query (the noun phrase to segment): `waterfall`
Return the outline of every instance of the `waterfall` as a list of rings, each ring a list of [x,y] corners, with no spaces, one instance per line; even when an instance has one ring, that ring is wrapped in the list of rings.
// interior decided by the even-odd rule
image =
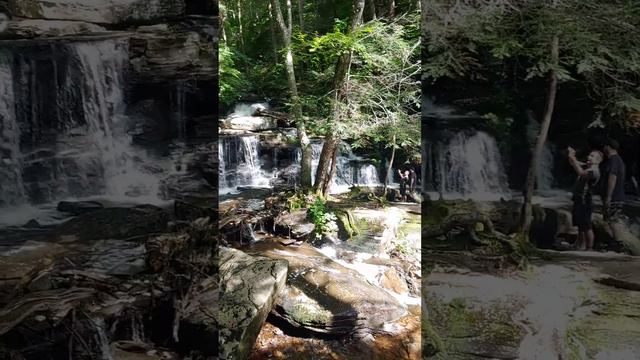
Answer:
[[[94,338],[97,346],[100,350],[101,360],[114,360],[113,351],[112,353],[110,342],[106,332],[106,326],[105,322],[103,318],[94,318],[92,320],[95,326],[96,332]]]
[[[273,174],[262,169],[262,163],[259,157],[259,138],[255,135],[248,136],[224,137],[219,138],[219,175],[222,192],[232,190],[239,186],[258,187],[270,187]]]
[[[117,197],[137,197],[143,195],[148,195],[152,198],[158,195],[159,183],[158,178],[141,170],[136,160],[143,154],[135,154],[131,146],[131,138],[126,134],[125,125],[127,119],[124,113],[125,109],[124,94],[125,83],[124,78],[128,64],[128,54],[125,47],[114,41],[103,41],[96,43],[82,43],[74,45],[74,50],[79,60],[84,82],[82,90],[84,117],[88,126],[89,133],[99,148],[102,164],[107,194]]]
[[[145,338],[144,331],[145,333],[144,325],[142,317],[139,313],[137,313],[131,317],[131,340],[137,342],[144,342]]]
[[[341,143],[339,147],[339,152],[337,158],[336,172],[331,185],[332,191],[339,191],[341,187],[354,185],[376,186],[380,185],[378,170],[375,166],[367,162],[361,157],[354,155],[350,147],[347,143]],[[318,165],[323,145],[323,141],[315,142],[311,143],[312,149],[312,179],[315,183],[315,175]]]
[[[0,55],[0,206],[16,206],[54,202],[62,199],[104,196],[117,200],[134,199],[150,203],[158,203],[159,179],[157,165],[151,165],[147,154],[133,147],[131,137],[127,132],[129,118],[125,115],[126,105],[124,98],[127,85],[127,71],[129,64],[127,40],[103,40],[87,42],[54,43],[43,46],[24,47],[17,50],[4,50]]]
[[[375,186],[380,184],[377,168],[371,164],[366,164],[359,168],[358,184],[361,184],[371,186]]]
[[[13,78],[9,58],[4,54],[0,53],[0,179],[0,205],[16,205],[24,203],[26,199],[24,185],[22,177],[22,167],[20,155],[20,130],[16,119],[14,107],[15,103],[13,87]]]
[[[186,94],[191,91],[192,86],[187,80],[178,80],[173,91],[170,93],[171,110],[177,132],[177,136],[180,141],[184,141],[187,136],[186,103]]]
[[[225,153],[224,151],[223,140],[219,138],[218,145],[218,157],[219,175],[218,180],[219,178],[219,186],[220,192],[225,192],[229,187],[226,177],[227,172],[226,171]]]
[[[448,143],[440,143],[435,146],[437,159],[434,179],[438,179],[438,189],[444,194],[467,197],[477,199],[489,199],[504,196],[509,192],[500,154],[495,139],[484,132],[477,132],[470,135],[460,132],[452,137]]]

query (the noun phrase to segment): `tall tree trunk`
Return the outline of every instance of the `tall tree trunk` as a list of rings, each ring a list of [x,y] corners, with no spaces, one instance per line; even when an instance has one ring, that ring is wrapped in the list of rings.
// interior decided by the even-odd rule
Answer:
[[[559,50],[559,36],[557,33],[553,38],[551,48],[551,60],[553,67],[549,74],[549,85],[547,97],[547,102],[544,117],[532,156],[526,180],[524,191],[524,199],[521,212],[520,221],[520,233],[524,234],[528,234],[532,223],[532,201],[539,164],[542,152],[547,136],[554,110],[557,87],[557,75],[554,69],[558,66]]]
[[[388,0],[389,2],[388,13],[388,17],[391,21],[395,16],[395,6],[396,8],[395,0]]]
[[[276,34],[277,34],[276,21],[273,16],[273,12],[271,3],[268,4],[270,22],[271,32],[271,38],[272,42],[273,54],[274,63],[277,64],[278,62],[278,46]]]
[[[299,25],[301,30],[305,29],[304,28],[304,0],[298,0]]]
[[[310,140],[307,135],[298,94],[291,43],[292,25],[292,7],[291,0],[287,0],[287,22],[285,23],[280,6],[279,0],[270,0],[272,13],[272,18],[275,20],[280,31],[282,42],[286,51],[286,56],[285,60],[287,79],[291,95],[292,110],[297,129],[297,133],[301,148],[302,155],[301,164],[301,186],[305,189],[310,189],[312,185],[311,180],[311,160],[312,155],[311,151]]]
[[[328,177],[329,181],[325,182],[323,185],[322,193],[327,195],[329,191],[331,186],[332,180],[335,176],[336,171],[337,167],[337,158],[339,150],[339,143],[334,143],[334,145],[332,149],[331,160],[329,175]]]
[[[241,1],[243,0],[238,0],[237,3],[237,15],[239,26],[239,35],[241,48],[244,52],[245,47],[243,30],[242,17],[242,6]]]
[[[334,154],[334,150],[340,142],[340,135],[334,131],[335,126],[329,126],[330,130],[326,137],[318,167],[316,173],[316,182],[314,185],[314,191],[324,196],[328,195],[329,185],[331,183],[333,171],[328,167],[336,165],[330,159]],[[347,74],[351,64],[352,51],[348,51],[339,57],[333,81],[334,96],[333,103],[333,115],[331,121],[336,122],[340,121],[343,117],[341,110],[341,104],[345,101],[347,96],[346,85]],[[354,0],[354,6],[349,30],[349,34],[353,34],[361,22],[365,4],[365,0]],[[325,152],[325,147],[329,148]]]
[[[339,139],[336,138],[334,133],[329,133],[325,138],[318,165],[316,172],[316,180],[314,185],[314,189],[318,194],[326,196],[330,188],[331,180],[331,170],[333,167],[333,161],[334,153],[337,153],[339,143]]]
[[[219,24],[221,32],[221,37],[224,44],[227,44],[227,40],[225,28],[226,18],[226,9],[225,7],[225,11],[220,11],[219,14]]]
[[[387,169],[384,181],[384,191],[383,193],[386,197],[389,181],[392,177],[392,172],[393,164],[395,156],[396,148],[396,136],[394,133],[392,140],[392,151],[390,160]]]
[[[367,20],[371,21],[372,20],[376,20],[376,9],[375,0],[366,0],[366,4],[365,4],[367,11]]]

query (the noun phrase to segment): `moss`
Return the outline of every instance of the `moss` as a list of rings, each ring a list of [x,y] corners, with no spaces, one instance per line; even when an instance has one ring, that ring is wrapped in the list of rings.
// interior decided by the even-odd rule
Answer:
[[[442,340],[431,324],[428,319],[424,318],[422,322],[423,356],[432,356],[444,350],[444,344]]]
[[[38,0],[8,0],[7,5],[13,16],[19,17],[34,18],[40,18],[44,17],[40,4]]]
[[[351,239],[355,236],[360,234],[360,229],[359,231],[358,225],[354,217],[352,212],[349,210],[336,209],[332,211],[336,214],[338,220],[339,232],[341,238],[344,237]]]
[[[329,324],[332,316],[329,311],[319,309],[309,304],[300,303],[294,305],[291,313],[293,318],[300,323],[305,324]]]
[[[514,324],[511,318],[514,312],[498,303],[488,308],[480,310],[474,310],[469,307],[464,299],[456,298],[447,304],[427,298],[427,305],[430,311],[433,330],[441,338],[439,358],[446,359],[458,350],[453,343],[446,341],[450,339],[477,338],[477,343],[496,344],[517,348],[524,335],[524,330]]]

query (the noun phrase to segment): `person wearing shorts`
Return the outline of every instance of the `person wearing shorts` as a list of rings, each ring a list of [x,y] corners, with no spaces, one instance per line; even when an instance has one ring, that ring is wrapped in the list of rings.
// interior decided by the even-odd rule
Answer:
[[[598,151],[592,151],[589,155],[586,163],[582,163],[577,160],[575,156],[575,150],[569,147],[568,152],[569,162],[576,172],[578,176],[574,187],[573,196],[573,204],[572,215],[573,225],[578,227],[578,238],[576,242],[576,248],[579,250],[593,250],[595,237],[592,224],[593,203],[592,199],[594,189],[600,178],[599,164],[602,162],[603,154]],[[586,169],[582,167],[586,165]]]

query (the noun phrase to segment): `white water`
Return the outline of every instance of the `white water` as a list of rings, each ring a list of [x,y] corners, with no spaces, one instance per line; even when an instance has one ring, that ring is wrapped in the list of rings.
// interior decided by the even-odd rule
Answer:
[[[436,144],[436,150],[437,158],[435,171],[438,190],[442,193],[444,198],[463,198],[479,200],[495,200],[501,198],[509,198],[509,193],[501,156],[495,139],[484,132],[477,132],[470,135],[461,132],[454,135],[447,144]]]
[[[62,44],[52,54],[60,54],[64,49],[64,57],[38,61],[18,53],[4,52],[0,55],[0,225],[20,225],[35,217],[40,223],[54,222],[59,215],[51,214],[51,204],[61,200],[78,200],[93,199],[124,203],[146,203],[160,205],[165,203],[161,193],[161,180],[173,175],[184,173],[185,166],[177,166],[185,161],[184,147],[172,150],[168,157],[152,157],[144,150],[133,146],[131,137],[127,132],[130,120],[126,115],[125,93],[129,61],[126,42],[117,39],[91,42]],[[188,84],[178,83],[173,106],[180,138],[185,136],[185,98]],[[52,78],[39,78],[40,66],[53,66]],[[44,98],[43,90],[51,91],[50,98]],[[42,112],[47,107],[51,107],[51,113]],[[20,128],[30,132],[21,134]],[[41,138],[41,131],[48,136]]]
[[[22,165],[20,156],[20,130],[16,120],[14,105],[15,101],[13,86],[13,77],[7,54],[0,53],[0,176],[3,180],[0,183],[0,205],[6,204],[13,205],[24,203],[26,197],[22,177]]]
[[[101,360],[115,360],[111,347],[109,339],[106,332],[106,325],[104,319],[100,318],[94,318],[93,321],[95,326],[96,332],[95,339],[96,343],[101,351]]]
[[[138,166],[134,158],[142,155],[134,152],[131,147],[131,138],[125,134],[125,123],[127,119],[124,113],[125,109],[124,96],[124,75],[128,62],[128,55],[125,49],[114,42],[103,42],[99,43],[83,43],[75,45],[74,49],[80,61],[81,70],[84,75],[84,86],[82,93],[84,113],[91,136],[99,149],[104,169],[104,175],[107,194],[120,199],[130,197],[146,197],[148,201],[157,200],[159,181],[157,177],[143,171]]]
[[[219,162],[219,193],[225,193],[234,192],[238,186],[249,187],[266,188],[271,187],[274,174],[266,171],[262,169],[263,164],[259,157],[259,139],[257,135],[248,135],[250,136],[230,137],[220,137],[219,142],[218,156]]]
[[[301,151],[298,147],[290,154],[290,165],[285,168],[280,166],[279,150],[277,149],[263,151],[260,147],[260,135],[243,135],[220,137],[218,148],[219,174],[219,194],[225,194],[237,192],[237,187],[271,188],[281,175],[285,174],[289,176],[287,180],[291,184],[291,174],[296,180],[300,171]],[[347,143],[343,143],[340,147],[335,175],[330,190],[332,194],[347,191],[351,185],[375,186],[380,185],[379,177],[377,168],[362,158],[354,155]],[[236,105],[233,113],[228,117],[250,117],[258,109],[265,108],[269,105],[263,103],[251,104],[240,103]],[[312,181],[314,181],[323,145],[322,141],[313,141],[311,145],[312,157]],[[267,169],[259,154],[269,157],[273,165]]]

